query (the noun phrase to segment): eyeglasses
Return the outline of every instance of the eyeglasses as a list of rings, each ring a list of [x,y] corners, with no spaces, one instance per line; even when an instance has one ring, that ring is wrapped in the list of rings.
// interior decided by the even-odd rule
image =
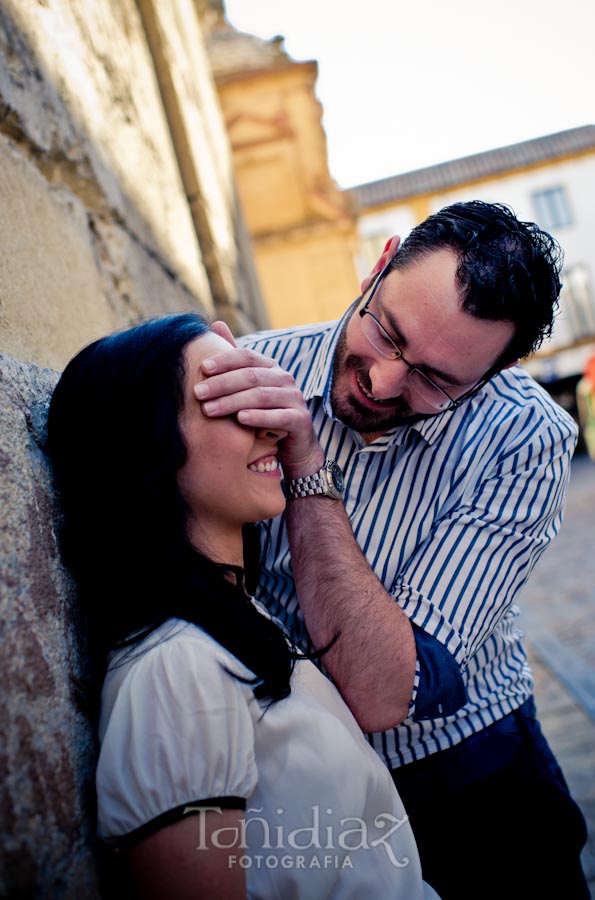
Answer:
[[[409,368],[408,379],[409,385],[422,400],[437,411],[450,411],[456,409],[466,400],[483,387],[498,370],[499,366],[492,367],[474,386],[457,397],[453,397],[443,388],[438,385],[421,370],[406,359],[400,347],[369,308],[379,286],[391,267],[394,257],[391,257],[379,274],[368,299],[365,305],[359,312],[361,328],[364,335],[375,351],[385,358],[395,360],[400,360]]]

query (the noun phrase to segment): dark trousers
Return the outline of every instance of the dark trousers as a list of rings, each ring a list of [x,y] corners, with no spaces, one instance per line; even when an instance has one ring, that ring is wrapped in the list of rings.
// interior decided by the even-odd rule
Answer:
[[[580,852],[586,840],[586,827],[583,815],[571,796],[562,773],[542,733],[535,715],[535,703],[530,699],[522,707],[498,722],[454,747],[392,771],[393,778],[408,813],[419,850],[424,877],[445,900],[587,900],[590,896],[580,861]]]

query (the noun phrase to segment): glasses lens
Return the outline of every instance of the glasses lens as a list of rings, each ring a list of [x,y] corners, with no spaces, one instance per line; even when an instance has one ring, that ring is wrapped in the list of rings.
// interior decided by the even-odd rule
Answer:
[[[400,351],[371,313],[367,312],[361,318],[361,327],[365,336],[373,348],[384,357],[392,359],[397,359],[400,355]]]
[[[443,411],[449,408],[453,403],[446,393],[431,381],[418,369],[412,369],[409,374],[409,382],[411,386],[420,397],[429,405],[435,409]]]

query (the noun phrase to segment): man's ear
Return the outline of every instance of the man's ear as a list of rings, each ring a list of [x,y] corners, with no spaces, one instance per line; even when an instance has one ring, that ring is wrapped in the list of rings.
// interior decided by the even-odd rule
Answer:
[[[364,278],[361,284],[361,288],[362,294],[365,293],[379,273],[385,266],[391,257],[394,256],[400,244],[400,236],[396,235],[390,238],[386,243],[383,251],[373,268],[370,274]]]
[[[232,333],[227,324],[221,320],[214,321],[211,326],[211,331],[225,340],[230,343],[234,347],[238,347]]]

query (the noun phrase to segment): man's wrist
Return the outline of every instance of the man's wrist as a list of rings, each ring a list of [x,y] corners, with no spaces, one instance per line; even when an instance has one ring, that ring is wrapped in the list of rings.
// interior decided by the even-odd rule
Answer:
[[[312,455],[300,461],[290,463],[282,460],[282,466],[284,478],[291,480],[312,475],[319,471],[325,465],[325,455],[319,447]]]

